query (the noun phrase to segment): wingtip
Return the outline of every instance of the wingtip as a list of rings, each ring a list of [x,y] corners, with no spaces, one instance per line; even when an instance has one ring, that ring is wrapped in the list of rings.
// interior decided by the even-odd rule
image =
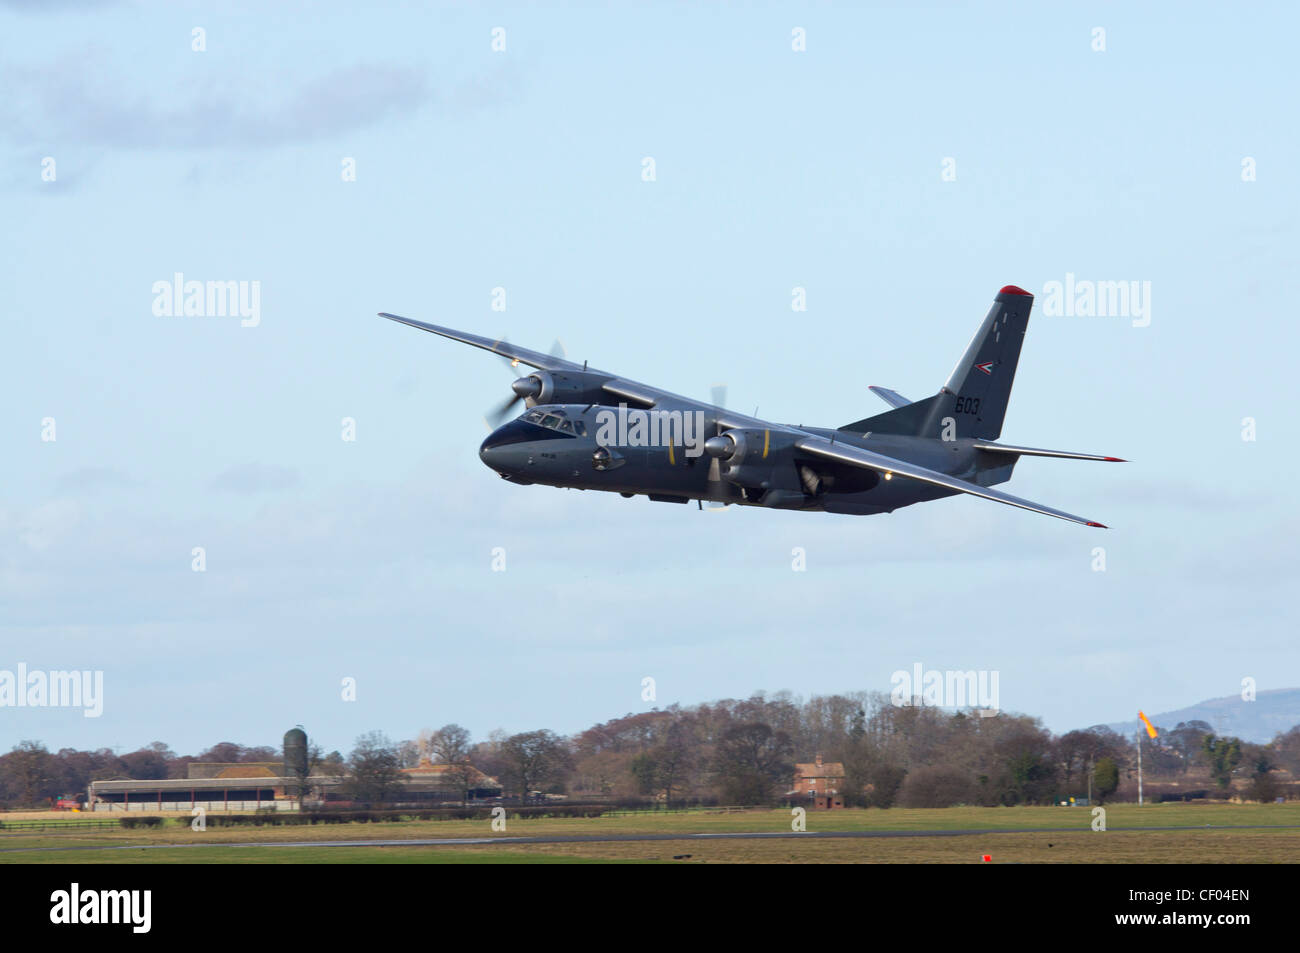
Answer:
[[[1104,457],[1104,461],[1109,462],[1129,462],[1127,459],[1110,456]]]
[[[1089,521],[1085,524],[1090,527],[1101,528],[1110,528],[1104,524],[1097,522],[1093,521]]]

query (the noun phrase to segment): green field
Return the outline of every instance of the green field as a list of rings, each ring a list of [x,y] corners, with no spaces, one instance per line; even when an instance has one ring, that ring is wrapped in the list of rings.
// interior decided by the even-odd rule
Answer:
[[[321,864],[404,864],[415,863],[474,864],[574,864],[611,862],[632,863],[637,859],[605,859],[515,851],[493,848],[478,851],[449,848],[335,848],[309,847],[297,848],[186,847],[160,851],[144,850],[113,852],[105,858],[105,852],[82,850],[50,852],[27,858],[22,862],[53,864]]]
[[[1133,863],[1138,862],[1292,862],[1300,861],[1300,804],[1224,804],[1108,805],[1106,832],[1092,831],[1090,809],[1045,807],[858,810],[807,813],[807,831],[972,831],[957,836],[837,839],[598,841],[556,844],[312,847],[312,842],[566,836],[597,837],[637,834],[671,835],[790,832],[792,816],[788,810],[623,815],[585,819],[558,818],[508,819],[506,833],[493,833],[487,820],[415,821],[296,827],[237,827],[191,832],[187,815],[154,830],[82,829],[0,832],[0,863],[537,863],[597,861],[672,862],[977,862],[987,853],[997,862]],[[262,846],[272,841],[304,846]],[[141,849],[160,845],[178,845],[168,849]]]

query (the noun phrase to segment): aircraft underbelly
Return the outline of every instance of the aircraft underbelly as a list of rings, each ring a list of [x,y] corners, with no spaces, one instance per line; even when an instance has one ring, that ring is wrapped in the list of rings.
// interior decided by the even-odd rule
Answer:
[[[619,447],[617,465],[601,471],[593,467],[589,451],[576,451],[544,462],[537,472],[520,474],[535,482],[579,489],[731,503],[787,509],[814,510],[853,515],[869,515],[891,511],[912,504],[954,495],[954,491],[901,478],[877,481],[873,487],[857,492],[836,492],[825,489],[813,495],[800,486],[794,464],[788,461],[769,468],[763,479],[769,486],[739,486],[722,476],[708,456],[689,458],[679,448],[670,456],[665,449]]]
[[[742,488],[718,475],[707,456],[688,457],[681,448],[675,448],[670,460],[667,449],[652,449],[619,447],[612,466],[599,470],[593,467],[590,449],[566,455],[559,459],[540,461],[543,465],[520,474],[535,482],[586,490],[641,494],[734,503],[746,502],[746,492],[752,502],[763,492],[757,488],[742,493]]]

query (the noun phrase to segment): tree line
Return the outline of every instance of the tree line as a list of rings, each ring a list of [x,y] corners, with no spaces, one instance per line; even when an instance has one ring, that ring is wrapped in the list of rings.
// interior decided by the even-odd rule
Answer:
[[[886,807],[1040,804],[1089,793],[1097,800],[1130,794],[1138,771],[1136,742],[1101,725],[1053,736],[1036,718],[1018,714],[944,710],[929,705],[895,705],[887,694],[855,693],[798,699],[785,692],[632,713],[566,737],[544,729],[508,734],[498,731],[475,743],[467,729],[453,723],[397,743],[377,731],[360,736],[348,756],[310,747],[310,773],[345,776],[347,792],[359,801],[382,802],[392,797],[405,769],[427,761],[448,766],[442,776],[450,795],[464,800],[485,774],[498,781],[506,797],[524,798],[535,793],[582,798],[647,798],[675,802],[688,799],[740,805],[774,804],[793,788],[796,762],[812,762],[816,756],[843,765],[844,779],[833,783],[847,805]],[[1142,741],[1142,773],[1152,793],[1163,783],[1185,789],[1202,782],[1209,790],[1269,801],[1285,792],[1287,777],[1300,778],[1300,725],[1262,745],[1216,735],[1210,725],[1194,720]],[[90,780],[119,778],[150,779],[185,777],[191,762],[280,762],[279,749],[222,743],[194,756],[178,756],[160,742],[120,756],[108,750],[50,752],[37,742],[25,741],[0,758],[0,804],[39,804],[62,794],[84,791]]]

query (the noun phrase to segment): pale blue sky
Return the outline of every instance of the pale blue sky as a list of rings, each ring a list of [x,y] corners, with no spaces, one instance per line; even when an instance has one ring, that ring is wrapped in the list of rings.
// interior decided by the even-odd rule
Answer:
[[[399,739],[453,720],[473,730],[577,729],[643,707],[640,679],[655,677],[660,706],[787,689],[802,695],[890,688],[890,673],[912,667],[999,670],[1001,703],[1064,730],[1234,693],[1247,675],[1265,689],[1300,684],[1290,581],[1297,526],[1292,430],[1299,146],[1293,110],[1295,11],[1285,5],[1132,10],[1117,4],[794,6],[615,5],[562,12],[505,6],[64,3],[0,3],[0,262],[8,338],[0,432],[0,668],[103,669],[105,714],[0,709],[0,751],[25,737],[59,747],[272,743],[297,722],[328,750],[376,727]],[[726,381],[731,406],[781,421],[839,425],[882,409],[869,383],[923,398],[943,382],[999,287],[1013,282],[1039,294],[1002,439],[1132,458],[1127,466],[1026,459],[1007,490],[1112,525],[1103,533],[965,497],[866,518],[742,510],[711,512],[502,482],[476,459],[484,409],[507,396],[510,378],[493,357],[374,317],[383,309],[547,349],[558,336],[573,358],[698,397]],[[189,278],[261,282],[261,321],[153,316],[151,285],[180,271]],[[1065,278],[1151,281],[1152,319],[1044,316],[1041,289]],[[190,572],[192,546],[207,548],[207,573]],[[808,313],[790,311],[792,287],[807,288]],[[492,547],[506,547],[508,571],[490,572]],[[357,678],[358,701],[340,701],[342,678]],[[357,419],[356,443],[339,439],[342,417]],[[41,442],[41,418],[56,418],[57,442]],[[507,311],[490,310],[493,287],[507,288]],[[791,51],[792,28],[807,29],[807,52]],[[357,182],[340,180],[342,158],[356,158]],[[794,546],[806,548],[808,571],[791,572]],[[1240,439],[1245,416],[1257,418],[1258,441]],[[193,27],[206,29],[206,53],[190,50]],[[641,181],[644,156],[655,157],[658,181]],[[41,182],[44,156],[56,159],[57,181]],[[1258,181],[1241,181],[1245,156],[1257,160]],[[1090,571],[1097,545],[1106,547],[1107,572]],[[490,49],[495,26],[506,28],[506,52]]]

